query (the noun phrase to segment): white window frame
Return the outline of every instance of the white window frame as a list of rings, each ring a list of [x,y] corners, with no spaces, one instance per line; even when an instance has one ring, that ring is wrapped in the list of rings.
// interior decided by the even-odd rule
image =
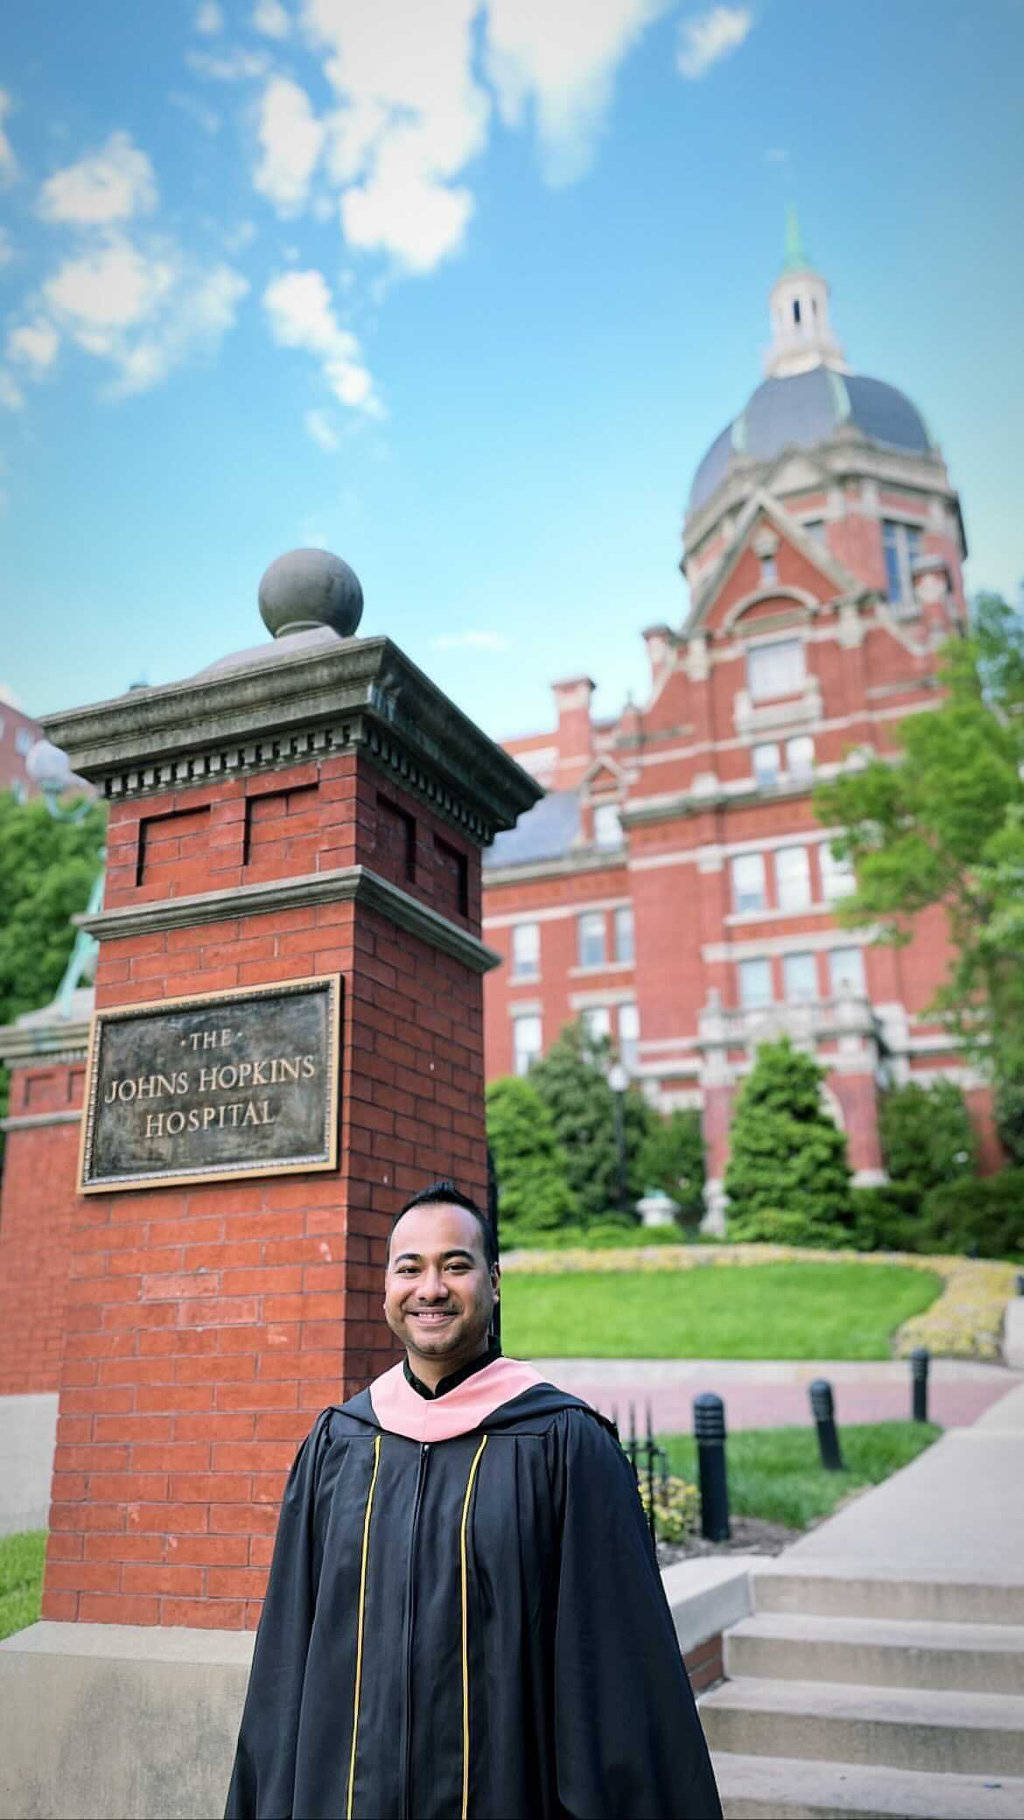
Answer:
[[[767,894],[765,856],[761,851],[733,855],[730,864],[733,909],[735,914],[756,914],[767,908]],[[740,880],[746,871],[750,874],[751,882],[744,886]],[[759,882],[755,888],[753,881],[755,867],[759,872]]]
[[[919,525],[896,519],[882,519],[883,555],[886,572],[886,596],[890,604],[912,612],[916,607],[912,565],[920,551],[922,529]],[[888,554],[892,544],[899,590],[895,595],[890,592],[890,583]]]
[[[631,905],[617,907],[613,913],[613,951],[614,961],[618,964],[635,964],[635,940],[634,913]]]
[[[780,776],[781,755],[778,741],[757,743],[753,748],[751,756],[752,774],[756,783],[759,788],[772,788],[778,784]],[[759,762],[759,755],[774,754],[769,763]]]
[[[619,802],[603,801],[593,804],[593,819],[594,845],[601,850],[612,850],[623,845],[623,835],[620,816],[621,806]]]
[[[845,994],[855,997],[866,997],[866,974],[863,949],[855,946],[849,946],[827,950],[830,996],[835,999]],[[852,978],[846,980],[841,969],[849,966],[852,960],[854,964],[851,969]]]
[[[822,898],[825,903],[833,903],[849,895],[857,889],[855,871],[849,860],[837,860],[832,852],[831,842],[827,841],[819,846],[819,865],[821,878]]]
[[[791,780],[810,779],[813,775],[815,759],[814,742],[812,735],[801,733],[787,738],[785,745],[786,768],[787,774]],[[794,761],[793,756],[794,748],[805,749],[808,754],[806,762]]]
[[[526,1075],[533,1061],[540,1057],[543,1045],[542,1034],[542,1021],[540,1013],[533,1012],[514,1015],[512,1019],[513,1045],[513,1072],[520,1077]],[[535,1042],[523,1042],[527,1031],[536,1038]]]
[[[580,1014],[582,1025],[586,1035],[592,1043],[612,1038],[612,1014],[611,1007],[607,1005],[592,1005],[584,1008]]]
[[[795,914],[810,907],[812,903],[809,851],[804,844],[776,848],[774,856],[776,902],[779,910]]]
[[[770,957],[748,957],[737,962],[737,973],[738,995],[740,1007],[745,1010],[761,1009],[774,1003],[774,986],[772,974],[772,963]],[[768,988],[767,996],[760,995],[750,996],[748,984],[757,969],[757,977],[766,979]]]
[[[640,1031],[639,1012],[637,1004],[632,1001],[619,1004],[617,1016],[617,1032],[619,1057],[625,1067],[632,1073],[636,1068]]]
[[[510,975],[513,980],[534,980],[540,977],[540,926],[538,922],[525,919],[512,925],[510,940]]]
[[[783,976],[783,996],[787,1003],[809,1003],[817,1000],[818,994],[817,955],[811,949],[786,954],[782,956]],[[801,964],[801,970],[810,974],[809,982],[804,987],[794,986],[791,976],[797,969],[797,963]]]
[[[604,911],[581,911],[577,918],[577,961],[580,968],[596,970],[607,965],[607,948],[606,919]],[[595,951],[593,955],[588,953],[588,946],[592,942]],[[598,945],[600,952],[596,952]]]
[[[800,694],[805,689],[806,669],[804,644],[801,638],[786,638],[747,646],[747,686],[751,702],[770,701]]]

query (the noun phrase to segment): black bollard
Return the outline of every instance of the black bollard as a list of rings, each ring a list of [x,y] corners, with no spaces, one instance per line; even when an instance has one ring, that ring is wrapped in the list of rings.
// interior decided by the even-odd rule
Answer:
[[[930,1360],[929,1350],[923,1346],[913,1349],[910,1355],[912,1386],[912,1419],[917,1422],[928,1422],[928,1379]]]
[[[1017,1271],[1015,1278],[1015,1291],[1017,1295],[1024,1296],[1024,1271]]]
[[[834,1403],[832,1387],[826,1380],[819,1379],[812,1382],[809,1388],[812,1413],[816,1424],[821,1462],[824,1469],[831,1471],[840,1471],[844,1470],[834,1412]]]
[[[704,1537],[715,1542],[728,1540],[731,1535],[729,1515],[725,1446],[726,1434],[724,1406],[722,1399],[714,1393],[702,1393],[693,1399],[694,1431],[697,1448],[699,1483],[701,1502],[701,1529]]]
[[[655,1472],[656,1450],[653,1431],[651,1406],[648,1402],[646,1409],[646,1433],[645,1452],[648,1520],[652,1543],[657,1543],[657,1519],[655,1507]]]

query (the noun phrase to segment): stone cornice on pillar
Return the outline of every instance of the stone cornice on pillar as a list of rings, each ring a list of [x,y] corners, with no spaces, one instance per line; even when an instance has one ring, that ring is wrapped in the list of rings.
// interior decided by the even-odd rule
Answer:
[[[44,734],[67,753],[73,771],[89,780],[107,800],[118,800],[294,764],[330,753],[360,751],[405,790],[425,797],[431,807],[483,846],[535,803],[543,792],[533,779],[477,728],[387,637],[342,639],[327,630],[288,636],[230,658],[175,685],[135,690],[112,700],[43,717]]]
[[[235,887],[77,916],[72,920],[101,942],[214,922],[234,917],[276,913],[328,903],[351,902],[378,913],[416,937],[458,959],[476,973],[483,973],[499,965],[502,957],[465,930],[364,866],[350,866],[273,882]]]
[[[27,1024],[19,1023],[0,1027],[0,1061],[8,1066],[21,1066],[33,1063],[57,1063],[84,1060],[87,1052],[89,1029],[89,1019],[63,1019],[55,1009],[52,1021]]]

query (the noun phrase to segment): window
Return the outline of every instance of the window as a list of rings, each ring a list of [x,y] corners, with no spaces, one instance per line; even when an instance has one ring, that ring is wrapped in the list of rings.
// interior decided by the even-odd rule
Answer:
[[[622,844],[622,833],[619,806],[614,803],[600,803],[593,808],[594,845],[605,849],[617,847]]]
[[[811,901],[809,857],[807,849],[801,846],[778,849],[775,856],[776,887],[778,907],[786,911],[797,911],[807,907]]]
[[[738,913],[748,913],[764,909],[766,902],[764,856],[759,853],[748,853],[734,856],[731,863],[734,911]]]
[[[914,604],[912,565],[920,553],[921,534],[918,527],[897,521],[883,520],[883,539],[887,584],[887,597],[891,603],[912,609]]]
[[[780,759],[780,751],[777,743],[772,742],[754,746],[752,754],[753,776],[759,788],[769,788],[778,784]]]
[[[741,1007],[754,1008],[772,1003],[771,962],[766,958],[741,960],[738,965],[739,993]]]
[[[615,910],[613,920],[614,960],[620,963],[632,963],[635,957],[634,940],[634,923],[632,906],[624,906]]]
[[[756,702],[799,693],[803,686],[805,676],[804,649],[800,639],[788,639],[768,644],[749,647],[747,654],[748,689],[752,700]]]
[[[619,1006],[618,1017],[618,1045],[620,1058],[624,1066],[632,1072],[636,1066],[639,1035],[639,1021],[638,1008],[635,1003],[625,1003]]]
[[[789,1002],[805,1002],[817,998],[817,968],[814,953],[807,952],[785,955],[783,962],[784,997]]]
[[[760,577],[762,586],[766,586],[776,582],[778,578],[777,563],[774,554],[768,554],[760,558]]]
[[[533,1062],[540,1057],[542,1046],[542,1030],[541,1019],[538,1014],[531,1014],[513,1017],[513,1036],[514,1070],[517,1075],[525,1075]]]
[[[17,729],[15,735],[15,748],[17,753],[22,756],[26,756],[31,749],[34,743],[33,735],[29,729],[23,727]]]
[[[825,546],[826,540],[826,527],[823,518],[804,522],[803,529],[806,534],[820,544]]]
[[[786,765],[790,778],[794,780],[802,780],[809,779],[813,773],[814,761],[814,741],[810,735],[799,735],[786,740]]]
[[[595,1042],[611,1037],[611,1012],[608,1006],[590,1006],[583,1010],[581,1015],[583,1027],[588,1038]]]
[[[863,995],[865,991],[863,952],[858,947],[832,949],[828,956],[830,990],[833,998],[844,994]]]
[[[819,849],[819,860],[821,872],[823,898],[827,902],[832,902],[850,893],[857,888],[854,868],[848,859],[838,859],[833,855],[831,843],[826,841]]]
[[[540,944],[539,925],[534,921],[513,925],[511,944],[511,974],[513,979],[536,978],[540,973]]]
[[[578,917],[578,964],[582,967],[598,967],[605,965],[605,918],[602,912],[587,912]]]

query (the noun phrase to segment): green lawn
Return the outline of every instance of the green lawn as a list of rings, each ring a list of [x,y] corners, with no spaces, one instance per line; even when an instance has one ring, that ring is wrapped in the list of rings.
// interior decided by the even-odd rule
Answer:
[[[843,1472],[826,1472],[821,1468],[815,1431],[811,1426],[739,1431],[727,1440],[727,1467],[730,1507],[732,1514],[754,1516],[799,1530],[830,1514],[841,1501],[853,1491],[881,1482],[924,1450],[942,1432],[935,1425],[896,1421],[865,1425],[851,1425],[840,1428],[840,1444],[846,1468]],[[672,1471],[693,1482],[697,1475],[695,1442],[688,1435],[659,1436],[668,1454]]]
[[[731,1268],[709,1266],[685,1271],[580,1273],[553,1276],[508,1272],[502,1281],[503,1343],[510,1354],[521,1357],[604,1357],[858,1360],[889,1358],[891,1334],[909,1317],[926,1309],[941,1292],[941,1279],[933,1273],[909,1266],[798,1262]]]
[[[40,1614],[43,1568],[46,1542],[46,1531],[20,1533],[0,1538],[0,1640],[37,1621]]]

